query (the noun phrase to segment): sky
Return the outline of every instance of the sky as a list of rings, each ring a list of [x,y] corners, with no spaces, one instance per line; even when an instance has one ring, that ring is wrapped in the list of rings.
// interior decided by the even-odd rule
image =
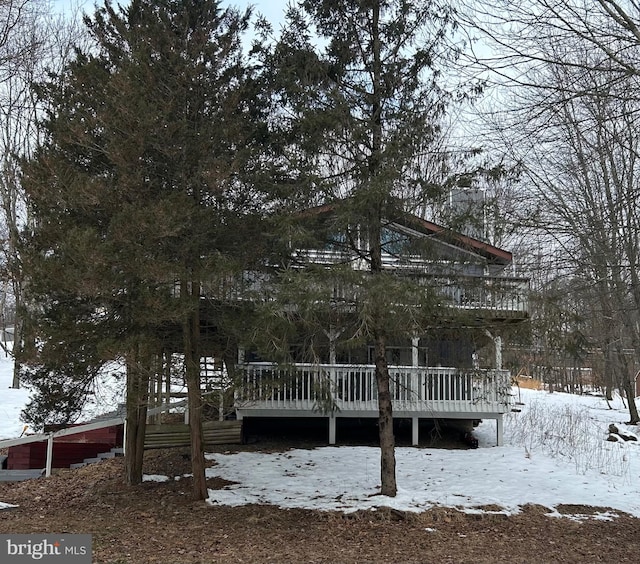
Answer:
[[[206,470],[209,477],[217,476],[236,483],[221,490],[210,490],[208,504],[233,506],[260,503],[286,508],[306,508],[324,511],[350,512],[387,506],[406,511],[423,511],[435,506],[456,508],[466,512],[518,513],[524,504],[534,503],[546,506],[551,517],[560,517],[557,507],[561,504],[586,505],[606,508],[590,516],[576,514],[562,517],[574,519],[615,519],[618,512],[625,512],[640,518],[640,444],[636,442],[607,442],[608,426],[612,422],[628,433],[638,433],[638,429],[622,424],[629,417],[620,398],[616,398],[610,411],[603,398],[522,390],[520,412],[507,414],[505,425],[505,446],[495,447],[495,421],[482,422],[475,432],[480,448],[471,450],[454,450],[406,447],[396,448],[398,493],[395,499],[378,495],[380,484],[379,449],[374,447],[330,446],[306,450],[300,449],[271,453],[249,452],[207,454],[214,465]],[[0,356],[0,438],[18,437],[24,428],[19,416],[29,396],[28,390],[10,390],[12,366],[11,359]],[[105,376],[85,414],[85,419],[112,409],[121,399],[116,382]],[[183,476],[145,475],[145,481],[183,480]],[[0,509],[8,508],[0,498]]]
[[[250,5],[254,7],[255,11],[261,13],[267,20],[271,22],[277,32],[278,25],[282,23],[285,11],[291,0],[257,0],[253,1],[247,0],[230,0],[228,1],[223,1],[223,4],[237,7],[243,9]]]
[[[283,15],[290,0],[221,0],[223,6],[234,6],[243,9],[249,6],[254,6],[255,11],[262,13],[265,17],[275,25],[282,21]],[[73,7],[80,6],[86,11],[92,11],[95,5],[99,6],[103,4],[103,0],[53,0],[53,5],[60,11],[67,11],[73,9]],[[114,5],[123,4],[128,3],[124,0],[112,0]]]
[[[278,36],[281,26],[284,21],[284,14],[290,2],[296,0],[220,0],[222,7],[236,7],[242,11],[252,5],[254,9],[254,16],[259,13],[263,15],[272,25],[275,36]],[[85,13],[92,14],[96,6],[100,6],[104,4],[104,0],[52,0],[53,7],[61,13],[65,13],[69,14],[74,13],[79,9],[81,13]],[[124,5],[128,4],[128,0],[110,0],[115,5]],[[253,35],[249,32],[247,36],[247,42],[249,43]]]

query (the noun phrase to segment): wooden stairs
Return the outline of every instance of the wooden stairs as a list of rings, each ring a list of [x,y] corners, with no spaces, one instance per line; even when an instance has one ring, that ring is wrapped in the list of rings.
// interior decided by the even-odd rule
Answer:
[[[124,455],[124,449],[120,447],[113,447],[107,452],[99,453],[94,457],[85,458],[82,462],[72,463],[70,466],[71,469],[75,469],[79,468],[95,463],[100,462],[104,460],[115,458]]]

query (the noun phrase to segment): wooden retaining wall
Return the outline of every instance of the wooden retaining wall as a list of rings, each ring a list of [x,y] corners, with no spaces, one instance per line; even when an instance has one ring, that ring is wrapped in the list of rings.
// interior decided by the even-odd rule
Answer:
[[[180,447],[186,447],[190,446],[190,427],[186,424],[161,424],[159,425],[147,425],[144,448],[146,449]],[[216,445],[223,444],[240,444],[242,441],[242,421],[209,421],[203,423],[203,437],[206,448]]]

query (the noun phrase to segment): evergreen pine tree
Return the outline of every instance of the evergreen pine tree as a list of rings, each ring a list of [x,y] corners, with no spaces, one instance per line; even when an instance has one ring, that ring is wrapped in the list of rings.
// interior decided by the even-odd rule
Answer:
[[[386,348],[391,337],[416,335],[432,322],[438,299],[435,291],[390,272],[383,264],[383,254],[392,252],[387,225],[440,199],[447,192],[448,158],[441,146],[441,123],[451,96],[440,84],[442,69],[451,54],[445,40],[454,24],[452,10],[447,3],[388,0],[304,0],[289,10],[282,36],[267,58],[282,107],[280,124],[290,132],[290,143],[282,151],[306,181],[297,204],[304,221],[292,224],[292,248],[330,248],[346,250],[345,257],[366,264],[365,272],[342,264],[282,270],[279,289],[280,301],[295,305],[284,309],[270,330],[262,334],[289,337],[279,320],[336,330],[344,341],[372,343],[378,394],[382,495],[396,496],[396,486],[392,402]],[[335,298],[335,288],[350,288],[350,297],[341,306]],[[308,207],[323,204],[310,215],[301,210],[300,201]],[[322,226],[321,217],[329,215],[331,219]]]
[[[260,148],[260,111],[251,72],[242,56],[241,34],[247,29],[250,14],[222,8],[217,0],[136,0],[117,10],[107,3],[85,22],[96,45],[87,52],[79,51],[67,69],[41,89],[49,110],[45,126],[47,137],[34,159],[25,164],[24,183],[36,227],[26,235],[23,254],[35,346],[31,356],[42,377],[63,365],[74,378],[85,378],[84,366],[98,367],[106,360],[121,357],[127,365],[127,483],[141,481],[148,383],[155,359],[165,347],[176,347],[176,335],[180,335],[189,400],[195,499],[206,498],[201,420],[200,365],[204,303],[220,304],[219,282],[240,271],[257,247],[245,228],[256,229],[256,222],[246,220],[263,207],[263,196],[248,183],[255,151]],[[222,319],[215,319],[216,330],[223,334]]]

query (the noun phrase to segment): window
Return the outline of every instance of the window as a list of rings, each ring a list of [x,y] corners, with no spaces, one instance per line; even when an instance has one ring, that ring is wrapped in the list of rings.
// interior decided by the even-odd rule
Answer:
[[[411,244],[411,239],[405,234],[400,233],[387,228],[383,228],[381,234],[382,251],[392,255],[400,255],[407,252]]]

